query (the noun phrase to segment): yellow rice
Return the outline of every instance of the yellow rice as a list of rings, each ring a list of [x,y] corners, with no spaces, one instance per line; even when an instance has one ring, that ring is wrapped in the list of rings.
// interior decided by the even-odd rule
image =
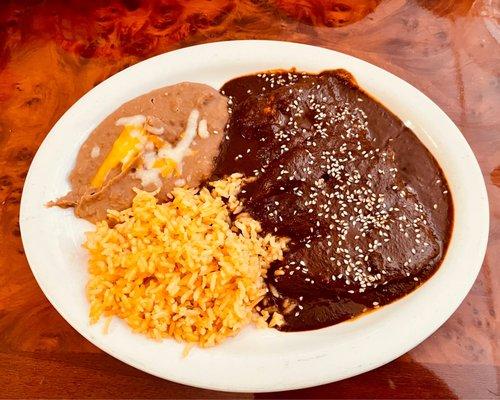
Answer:
[[[247,214],[240,212],[242,208],[236,197],[245,181],[241,175],[235,174],[230,177],[210,184],[211,188],[194,189],[180,188],[173,189],[171,202],[158,204],[155,194],[138,190],[131,208],[120,212],[110,210],[107,221],[99,221],[94,232],[89,232],[84,247],[88,250],[90,279],[87,288],[91,322],[95,322],[102,316],[119,316],[134,330],[157,339],[168,337],[202,346],[212,346],[233,335],[255,318],[254,306],[262,299],[267,290],[263,279],[269,266],[273,261],[282,259],[287,240],[269,235],[261,235],[261,225]],[[273,325],[283,322],[277,313],[271,319]]]

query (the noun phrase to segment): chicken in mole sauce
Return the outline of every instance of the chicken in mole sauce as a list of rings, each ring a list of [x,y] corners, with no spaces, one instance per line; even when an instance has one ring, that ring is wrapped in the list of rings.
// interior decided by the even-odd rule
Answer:
[[[285,316],[285,324],[279,328],[288,332],[325,327],[356,316],[365,311],[393,301],[412,291],[435,272],[445,255],[452,227],[452,201],[445,178],[435,159],[413,133],[391,112],[360,89],[351,75],[342,69],[315,74],[281,71],[264,73],[232,79],[222,87],[221,93],[230,99],[231,111],[226,133],[216,164],[213,177],[239,172],[257,179],[245,187],[241,195],[247,211],[262,224],[265,231],[292,239],[284,260],[273,264],[267,275],[268,295],[258,306],[261,310],[278,311]]]

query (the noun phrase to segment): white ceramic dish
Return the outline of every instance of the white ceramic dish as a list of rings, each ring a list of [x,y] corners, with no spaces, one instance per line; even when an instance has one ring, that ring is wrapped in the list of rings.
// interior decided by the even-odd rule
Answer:
[[[484,182],[477,161],[460,131],[439,107],[411,85],[378,67],[344,54],[316,47],[284,42],[260,41],[234,41],[195,46],[154,57],[118,73],[97,86],[75,103],[54,126],[38,150],[27,176],[21,204],[20,222],[25,252],[35,277],[48,299],[65,319],[86,338],[109,354],[137,368],[166,379],[199,387],[230,391],[255,392],[294,389],[327,383],[359,374],[391,361],[423,341],[450,317],[469,291],[480,269],[486,247],[488,228],[488,203]],[[353,73],[360,85],[407,123],[438,160],[449,182],[455,206],[455,224],[449,249],[443,264],[432,278],[416,291],[396,302],[358,319],[315,331],[290,333],[249,328],[236,337],[217,347],[204,350],[194,349],[185,360],[181,356],[183,345],[170,340],[159,343],[133,333],[120,321],[114,319],[108,334],[103,334],[101,325],[89,326],[88,305],[83,291],[87,278],[85,253],[81,247],[84,231],[92,228],[90,224],[75,217],[72,211],[45,207],[46,202],[66,193],[69,188],[67,178],[82,143],[99,122],[124,102],[158,87],[185,81],[203,82],[218,87],[231,78],[261,70],[291,67],[309,71],[317,71],[342,67]]]

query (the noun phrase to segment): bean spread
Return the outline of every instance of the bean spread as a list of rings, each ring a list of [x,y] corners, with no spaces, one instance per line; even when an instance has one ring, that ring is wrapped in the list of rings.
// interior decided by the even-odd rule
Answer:
[[[230,116],[226,132],[215,167],[214,177],[239,172],[256,178],[244,188],[241,195],[247,212],[260,221],[265,232],[291,238],[284,260],[273,263],[267,275],[268,293],[258,306],[260,310],[277,311],[285,316],[285,324],[279,328],[285,331],[307,330],[329,326],[400,298],[416,288],[436,271],[445,255],[452,227],[453,215],[452,202],[446,180],[437,162],[415,135],[401,120],[359,88],[353,76],[344,70],[326,71],[316,74],[293,71],[274,71],[236,78],[228,82],[221,88],[221,93],[229,97]]]

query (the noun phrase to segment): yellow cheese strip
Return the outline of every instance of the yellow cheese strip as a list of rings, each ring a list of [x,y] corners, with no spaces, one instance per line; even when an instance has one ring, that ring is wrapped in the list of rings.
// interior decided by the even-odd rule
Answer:
[[[160,137],[155,135],[149,134],[148,136],[148,140],[152,142],[155,146],[158,149],[162,148],[165,144],[165,141],[161,138]]]
[[[109,173],[121,163],[122,163],[122,172],[129,168],[137,158],[142,150],[142,144],[143,140],[146,136],[144,129],[133,125],[126,125],[118,137],[113,144],[112,148],[101,165],[91,182],[91,186],[94,188],[100,188],[104,183]]]
[[[178,165],[175,161],[171,159],[160,158],[155,161],[155,162],[153,166],[156,168],[160,169],[161,173],[162,176],[165,177],[173,175],[179,176],[180,175],[180,171],[178,169]]]

